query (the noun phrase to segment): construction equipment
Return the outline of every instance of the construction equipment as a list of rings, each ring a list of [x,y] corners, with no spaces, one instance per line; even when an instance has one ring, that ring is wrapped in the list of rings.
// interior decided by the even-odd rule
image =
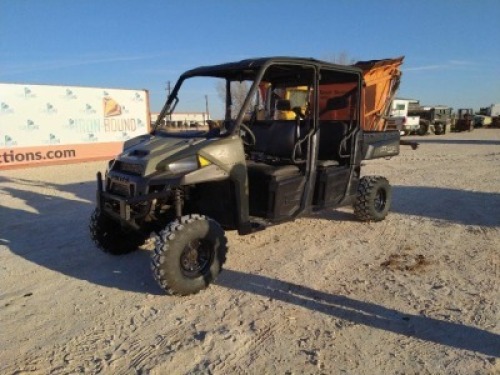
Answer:
[[[460,132],[461,131],[470,131],[474,130],[474,115],[473,110],[472,108],[469,108],[465,109],[458,109],[457,112],[457,117],[455,121],[454,127],[454,131]]]
[[[432,131],[437,135],[442,135],[451,131],[452,119],[452,108],[447,106],[439,105],[435,106],[420,106],[419,108],[411,109],[407,112],[411,116],[420,116],[420,127],[416,134],[423,136]]]

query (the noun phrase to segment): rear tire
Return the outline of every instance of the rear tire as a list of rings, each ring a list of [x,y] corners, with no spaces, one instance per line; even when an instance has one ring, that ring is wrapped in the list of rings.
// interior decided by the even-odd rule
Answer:
[[[354,206],[354,213],[357,218],[362,221],[381,221],[386,217],[390,208],[392,199],[392,192],[391,187],[387,179],[381,176],[364,176],[360,181]]]
[[[124,231],[120,224],[102,213],[99,209],[95,209],[90,219],[89,228],[92,239],[95,243],[102,251],[115,255],[121,255],[129,253],[135,250],[145,242],[146,237],[138,232]]]
[[[168,294],[179,295],[187,295],[196,293],[205,288],[217,278],[226,259],[227,249],[227,239],[223,230],[217,222],[202,215],[193,214],[184,216],[168,225],[165,230],[161,231],[156,240],[155,250],[152,257],[152,269],[154,277],[158,283]]]
[[[427,122],[421,121],[420,121],[419,125],[419,129],[417,130],[417,134],[421,136],[423,136],[427,134],[428,133],[429,125]]]

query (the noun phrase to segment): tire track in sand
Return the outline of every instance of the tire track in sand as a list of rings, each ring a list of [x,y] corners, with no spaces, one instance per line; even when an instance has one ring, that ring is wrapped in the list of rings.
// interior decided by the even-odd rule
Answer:
[[[182,346],[184,337],[193,337],[193,328],[188,324],[182,321],[177,321],[165,330],[163,325],[161,334],[155,332],[155,320],[163,318],[158,310],[152,307],[142,306],[132,316],[116,321],[117,314],[112,314],[104,317],[102,322],[72,338],[67,342],[42,351],[38,350],[28,354],[4,369],[5,373],[19,374],[29,374],[46,373],[38,369],[50,369],[50,375],[74,373],[90,373],[94,374],[109,373],[130,373],[132,368],[137,373],[145,373],[161,360],[171,355]]]

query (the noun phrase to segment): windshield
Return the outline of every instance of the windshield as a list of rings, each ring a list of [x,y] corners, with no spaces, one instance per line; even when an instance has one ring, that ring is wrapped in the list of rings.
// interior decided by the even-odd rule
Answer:
[[[169,112],[160,120],[155,129],[176,136],[184,137],[213,136],[224,135],[228,129],[226,129],[227,122],[236,119],[248,94],[252,81],[231,81],[229,85],[230,93],[230,101],[227,97],[227,82],[225,78],[197,76],[184,79],[178,90],[174,90]]]
[[[173,136],[192,137],[202,136],[215,137],[231,134],[244,124],[248,126],[256,121],[310,119],[314,106],[315,69],[313,65],[275,62],[270,64],[231,63],[214,66],[202,67],[186,72],[174,88],[154,130],[168,133]],[[354,73],[346,73],[333,69],[324,69],[321,84],[328,85],[328,90],[319,92],[319,110],[323,116],[347,116],[348,113],[339,113],[330,109],[324,110],[326,100],[332,96],[349,93],[357,84],[358,75]],[[341,85],[335,88],[331,85],[335,83]]]

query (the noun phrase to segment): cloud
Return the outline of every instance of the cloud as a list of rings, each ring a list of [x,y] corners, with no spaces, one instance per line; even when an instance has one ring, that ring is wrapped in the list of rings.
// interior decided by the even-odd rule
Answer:
[[[452,70],[469,69],[480,65],[479,63],[471,61],[459,60],[450,60],[440,64],[432,64],[414,67],[404,68],[402,69],[407,72],[416,71],[442,70]]]
[[[415,71],[432,70],[436,70],[443,69],[447,67],[447,65],[441,65],[437,64],[435,65],[429,65],[417,67],[404,68],[403,70],[406,71]]]
[[[72,67],[92,65],[134,61],[147,60],[162,56],[157,54],[155,55],[150,54],[148,55],[141,55],[121,56],[117,55],[101,56],[95,55],[93,56],[89,55],[76,58],[60,59],[44,61],[37,61],[30,63],[25,63],[24,65],[14,64],[12,66],[4,65],[1,70],[2,71],[1,75],[10,75],[35,72],[40,71],[46,71],[55,70]]]

